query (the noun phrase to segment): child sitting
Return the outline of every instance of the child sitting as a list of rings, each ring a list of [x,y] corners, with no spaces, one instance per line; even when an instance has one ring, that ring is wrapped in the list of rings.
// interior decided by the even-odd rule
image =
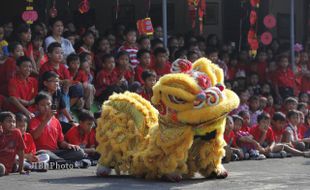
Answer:
[[[260,150],[262,150],[262,148],[258,142],[254,140],[253,136],[248,132],[245,132],[240,130],[243,124],[243,120],[240,116],[236,115],[233,115],[234,125],[234,133],[235,131],[237,145],[243,150],[244,158],[247,159],[254,159],[259,160],[267,158],[262,154],[259,153]]]
[[[17,115],[16,113],[16,128],[20,130],[24,141],[25,143],[25,147],[24,154],[25,152],[24,159],[25,157],[24,168],[25,170],[40,171],[40,172],[47,171],[47,164],[49,160],[49,155],[43,152],[36,152],[36,147],[32,138],[31,134],[26,132],[28,124],[28,120],[26,116],[22,114],[18,113]]]
[[[233,130],[234,128],[234,124],[233,120],[231,116],[227,116],[226,121],[225,131],[224,134],[224,138],[227,145],[225,147],[225,156],[223,159],[224,162],[226,162],[238,160],[242,160],[244,156],[242,150],[240,149],[239,148],[236,143],[236,138]]]
[[[21,175],[25,173],[23,169],[24,161],[24,153],[25,147],[26,147],[23,139],[20,130],[16,129],[15,126],[16,123],[14,114],[10,112],[1,112],[0,115],[0,124],[2,129],[0,133],[0,170],[2,170],[1,174],[0,172],[0,177],[4,175],[8,175],[10,173],[14,172],[13,170],[13,166],[15,162],[15,158],[17,154],[19,158],[18,165],[19,166],[18,171]]]
[[[80,146],[84,151],[87,155],[88,158],[92,160],[97,160],[99,159],[99,155],[95,150],[97,143],[95,139],[95,128],[93,128],[94,124],[94,117],[93,115],[90,111],[84,110],[79,113],[79,118],[78,116],[79,121],[79,125],[77,126],[73,126],[65,135],[65,140],[69,143]]]
[[[164,75],[167,74],[169,74],[171,69],[171,65],[168,60],[168,53],[166,49],[161,47],[159,47],[154,50],[154,64],[152,69],[156,72],[157,78],[158,79]]]
[[[259,97],[255,95],[253,96],[251,96],[249,100],[249,105],[250,121],[250,127],[251,127],[256,124],[257,124],[257,119],[258,115],[259,115],[264,111],[260,110]]]
[[[272,120],[271,125],[272,123],[272,132],[273,130],[275,142],[277,146],[281,146],[278,148],[287,152],[287,155],[300,156],[310,157],[310,152],[303,152],[294,148],[289,144],[285,143],[282,143],[283,140],[284,142],[283,135],[285,131],[286,121],[286,117],[283,113],[279,112],[276,112],[273,117]]]
[[[250,130],[250,115],[248,111],[242,111],[238,114],[241,118],[242,116],[243,122],[243,124],[241,128],[241,131],[249,132]]]
[[[156,74],[155,72],[146,70],[142,72],[142,78],[144,82],[144,86],[142,88],[140,93],[139,94],[144,98],[149,101],[151,101],[151,97],[153,96],[153,92],[152,87],[155,85],[156,81]]]

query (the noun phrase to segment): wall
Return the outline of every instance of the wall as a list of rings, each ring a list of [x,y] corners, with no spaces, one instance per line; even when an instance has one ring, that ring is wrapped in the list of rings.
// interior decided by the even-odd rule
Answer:
[[[295,36],[296,42],[302,42],[304,39],[304,14],[304,0],[295,0]],[[291,14],[290,13],[290,1],[292,0],[273,0],[269,1],[269,10],[276,18],[279,13]],[[277,34],[277,26],[276,28],[272,30],[274,36],[278,35]],[[281,40],[284,41],[289,41],[287,40]]]

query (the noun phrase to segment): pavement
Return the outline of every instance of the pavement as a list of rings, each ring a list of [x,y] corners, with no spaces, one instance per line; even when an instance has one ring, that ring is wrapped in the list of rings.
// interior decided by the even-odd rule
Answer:
[[[77,169],[55,170],[51,170],[46,173],[41,173],[33,172],[28,175],[11,174],[8,176],[0,177],[0,190],[87,190],[112,190],[131,189],[140,190],[144,189],[151,190],[175,190],[179,189],[204,190],[230,189],[235,190],[246,190],[250,189],[261,190],[280,190],[284,189],[305,190],[310,190],[310,158],[294,157],[296,158],[274,159],[270,159],[258,161],[242,161],[232,162],[223,165],[229,171],[229,175],[226,179],[216,180],[207,180],[198,175],[194,179],[184,180],[178,183],[172,183],[153,180],[145,180],[127,176],[110,176],[106,178],[100,178],[95,176],[95,167],[91,167],[87,169]]]

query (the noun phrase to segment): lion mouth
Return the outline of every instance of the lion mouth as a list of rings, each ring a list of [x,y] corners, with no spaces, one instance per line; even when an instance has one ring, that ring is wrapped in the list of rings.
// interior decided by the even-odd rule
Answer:
[[[204,141],[208,141],[214,139],[215,138],[217,133],[216,132],[218,131],[214,130],[210,132],[205,134],[206,135],[196,135],[195,134],[194,139],[199,139]]]
[[[206,127],[204,126],[211,125],[217,121],[227,116],[228,113],[226,112],[224,112],[221,116],[214,118],[208,120],[202,123],[196,124],[186,123],[186,124],[191,126],[196,129]]]

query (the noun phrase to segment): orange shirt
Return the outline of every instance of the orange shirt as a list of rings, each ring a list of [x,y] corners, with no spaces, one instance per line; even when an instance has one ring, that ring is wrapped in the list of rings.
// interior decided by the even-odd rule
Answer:
[[[64,141],[64,136],[62,132],[62,128],[60,123],[57,118],[54,117],[53,116],[44,128],[39,138],[35,139],[34,140],[37,150],[49,150],[53,151],[58,149],[58,143]],[[39,115],[31,120],[29,126],[30,131],[31,135],[34,131],[34,130],[38,128],[42,121],[42,119]]]

